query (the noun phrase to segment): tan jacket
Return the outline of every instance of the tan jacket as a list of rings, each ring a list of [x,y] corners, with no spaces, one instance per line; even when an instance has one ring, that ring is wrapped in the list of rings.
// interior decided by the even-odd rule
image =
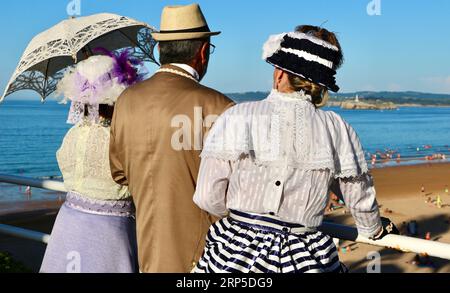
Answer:
[[[205,119],[210,115],[220,115],[234,103],[221,93],[201,85],[190,79],[172,73],[162,72],[156,74],[148,80],[127,89],[116,103],[111,132],[110,161],[113,178],[119,184],[128,185],[137,209],[137,230],[140,270],[149,273],[186,273],[190,271],[201,256],[204,248],[206,234],[214,219],[207,213],[198,208],[193,201],[200,161],[201,139],[193,139],[201,132],[206,133],[210,128],[210,124],[203,128],[201,119]],[[186,73],[182,69],[172,66],[162,66]],[[184,150],[177,150],[180,146],[179,141],[186,144]],[[193,146],[188,148],[189,137]]]

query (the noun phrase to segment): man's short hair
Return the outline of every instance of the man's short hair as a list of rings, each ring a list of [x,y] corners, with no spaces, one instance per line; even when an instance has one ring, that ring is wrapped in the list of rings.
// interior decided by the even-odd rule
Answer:
[[[194,39],[192,40],[166,41],[159,42],[160,53],[160,63],[163,65],[171,63],[181,63],[186,64],[191,62],[195,57],[198,52],[201,48],[204,43],[209,41],[209,39]]]

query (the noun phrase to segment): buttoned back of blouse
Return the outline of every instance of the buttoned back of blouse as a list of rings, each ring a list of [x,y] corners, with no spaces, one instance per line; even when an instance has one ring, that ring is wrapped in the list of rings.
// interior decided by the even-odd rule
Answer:
[[[225,112],[216,122],[208,136],[202,154],[202,161],[194,201],[201,208],[217,216],[224,217],[232,210],[277,216],[282,221],[301,224],[309,228],[319,227],[322,223],[330,190],[342,198],[353,215],[360,234],[369,237],[374,235],[381,226],[378,206],[372,178],[369,172],[362,147],[357,135],[353,128],[336,113],[317,109],[311,102],[311,97],[299,92],[284,94],[273,90],[267,99],[262,101],[239,104]]]
[[[127,187],[119,185],[113,181],[110,169],[109,158],[110,127],[105,127],[99,124],[83,122],[71,128],[64,138],[62,145],[57,153],[58,164],[63,176],[66,189],[92,199],[101,200],[122,200],[130,197]]]

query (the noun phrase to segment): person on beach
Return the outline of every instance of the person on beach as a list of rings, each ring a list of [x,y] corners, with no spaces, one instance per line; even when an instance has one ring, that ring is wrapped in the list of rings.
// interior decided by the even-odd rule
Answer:
[[[318,109],[327,103],[328,90],[338,91],[334,75],[344,59],[339,42],[334,34],[323,28],[312,26],[300,26],[293,32],[271,36],[264,46],[263,59],[275,67],[273,90],[265,100],[240,104],[228,110],[217,120],[205,142],[194,201],[201,208],[222,219],[212,226],[207,236],[205,250],[193,273],[227,272],[292,273],[317,272],[346,272],[339,260],[338,253],[331,237],[317,230],[321,226],[327,204],[329,189],[342,198],[354,217],[359,233],[374,240],[380,239],[388,233],[397,233],[390,220],[381,220],[373,183],[358,136],[351,126],[336,113]]]
[[[331,192],[329,198],[327,206],[325,210],[325,211],[329,212],[333,212],[335,210],[343,207],[343,204],[342,200],[340,200],[338,196]]]
[[[64,102],[72,100],[68,123],[75,124],[66,135],[57,155],[58,164],[63,175],[65,187],[69,192],[56,220],[40,271],[44,273],[133,273],[138,272],[135,218],[135,210],[128,187],[115,183],[111,175],[109,159],[110,127],[115,101],[125,88],[145,78],[144,72],[139,70],[141,63],[130,56],[127,50],[117,56],[108,52],[109,56],[93,56],[68,71],[58,85],[58,93],[63,94],[65,98]]]
[[[200,84],[207,71],[210,56],[214,47],[209,38],[220,33],[211,31],[198,4],[183,6],[173,6],[165,7],[162,13],[160,33],[153,33],[153,37],[159,44],[161,68],[149,79],[127,89],[117,101],[112,125],[110,153],[112,176],[117,183],[129,186],[137,211],[137,230],[140,271],[144,273],[188,273],[195,266],[203,251],[207,231],[215,219],[206,212],[198,208],[191,199],[195,189],[200,162],[200,153],[203,142],[203,135],[207,133],[215,119],[234,103],[224,95]]]

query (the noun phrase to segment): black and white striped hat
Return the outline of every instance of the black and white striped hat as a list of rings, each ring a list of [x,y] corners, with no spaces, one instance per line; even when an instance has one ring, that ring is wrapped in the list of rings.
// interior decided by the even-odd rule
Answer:
[[[323,40],[311,35],[299,32],[290,32],[271,36],[264,46],[263,51],[263,59],[274,66],[288,72],[296,75],[323,86],[334,92],[338,92],[339,88],[336,83],[335,75],[336,75],[335,65],[338,61],[340,55],[339,48]]]

